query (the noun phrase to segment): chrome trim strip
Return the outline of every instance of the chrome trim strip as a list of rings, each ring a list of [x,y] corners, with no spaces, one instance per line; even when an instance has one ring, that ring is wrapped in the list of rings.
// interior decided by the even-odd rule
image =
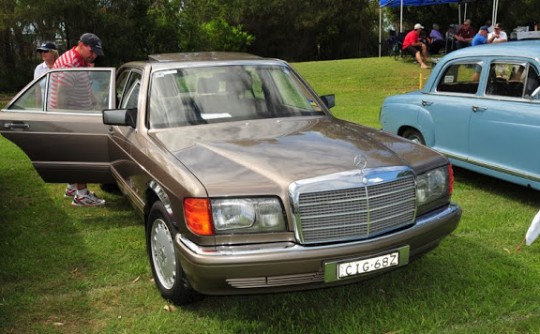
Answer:
[[[481,167],[493,170],[502,173],[510,175],[537,182],[540,182],[540,176],[536,176],[532,174],[518,172],[512,169],[506,168],[491,164],[482,162],[478,160],[474,160],[451,154],[440,151],[449,158],[461,161],[475,165]]]

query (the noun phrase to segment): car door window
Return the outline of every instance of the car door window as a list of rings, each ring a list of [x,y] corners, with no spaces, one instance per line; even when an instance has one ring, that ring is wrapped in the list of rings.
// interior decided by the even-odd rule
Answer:
[[[142,75],[138,72],[130,70],[121,73],[118,78],[120,81],[119,85],[117,85],[118,107],[121,108],[136,108],[138,103],[138,96],[140,88],[140,84]]]
[[[111,72],[107,70],[69,69],[63,69],[63,70],[51,72],[49,76],[48,93],[48,102],[47,109],[52,111],[61,112],[71,112],[100,113],[102,109],[109,107],[110,85],[110,81]]]
[[[28,89],[15,101],[7,108],[11,110],[30,111],[40,111],[44,110],[43,101],[45,101],[45,93],[47,78],[47,76],[45,76],[38,81]]]
[[[513,97],[523,97],[524,84],[526,73],[526,64],[517,64],[496,62],[491,64],[486,89],[486,95],[491,95]]]
[[[437,88],[437,92],[444,92],[466,94],[476,94],[478,90],[480,76],[483,66],[482,62],[469,62],[465,63],[456,63],[451,65],[445,70],[438,83]]]
[[[126,86],[131,72],[129,71],[125,71],[119,74],[118,75],[116,81],[116,93],[118,106],[122,105],[121,104],[125,89]]]
[[[486,89],[486,95],[502,96],[520,98],[530,96],[535,89],[539,86],[538,74],[533,66],[525,62],[521,63],[505,62],[495,62],[491,64]]]
[[[133,84],[129,88],[127,93],[125,99],[123,99],[121,106],[121,108],[126,108],[128,109],[137,108],[140,88],[140,80],[137,80],[133,82]]]

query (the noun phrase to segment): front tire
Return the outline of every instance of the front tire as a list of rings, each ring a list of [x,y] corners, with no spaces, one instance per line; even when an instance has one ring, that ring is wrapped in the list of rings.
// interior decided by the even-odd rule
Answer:
[[[416,143],[423,145],[425,145],[425,141],[421,133],[414,129],[409,128],[403,132],[402,137],[403,137]]]
[[[178,255],[174,246],[174,228],[171,223],[169,216],[164,206],[160,201],[156,201],[153,205],[148,216],[147,222],[148,226],[146,235],[147,245],[147,250],[154,279],[157,287],[163,297],[176,305],[185,305],[193,302],[199,299],[200,295],[192,289],[186,276],[181,266]]]

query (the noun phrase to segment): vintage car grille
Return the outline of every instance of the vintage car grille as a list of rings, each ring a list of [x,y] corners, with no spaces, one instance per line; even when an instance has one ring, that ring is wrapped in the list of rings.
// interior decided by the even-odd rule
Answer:
[[[367,173],[346,173],[342,175],[333,175],[328,178],[303,181],[292,187],[292,198],[294,202],[297,237],[301,243],[307,244],[366,239],[375,236],[412,224],[415,220],[416,208],[416,195],[414,174],[409,170],[404,168],[397,170],[371,170]]]

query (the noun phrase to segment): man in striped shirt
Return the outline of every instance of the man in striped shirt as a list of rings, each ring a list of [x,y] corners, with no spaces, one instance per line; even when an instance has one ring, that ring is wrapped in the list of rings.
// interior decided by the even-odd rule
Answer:
[[[66,71],[52,74],[50,84],[49,109],[90,110],[94,110],[94,101],[92,89],[92,81],[88,73],[83,71],[79,72]],[[103,56],[102,43],[97,35],[90,33],[85,33],[80,38],[78,44],[60,56],[54,64],[53,69],[66,68],[81,68],[93,66],[93,61],[99,56]],[[92,192],[88,191],[86,183],[69,183],[65,191],[64,196],[68,198],[73,198],[72,203],[73,206],[101,206],[105,204],[105,200],[99,198]]]

